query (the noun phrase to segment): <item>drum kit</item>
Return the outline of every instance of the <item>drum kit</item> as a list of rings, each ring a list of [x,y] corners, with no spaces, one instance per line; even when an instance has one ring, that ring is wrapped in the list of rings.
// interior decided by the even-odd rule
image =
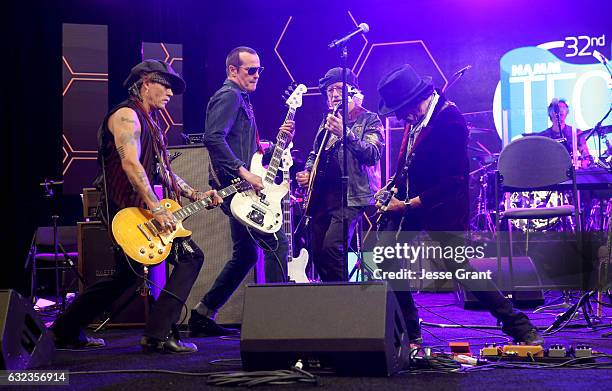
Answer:
[[[493,143],[485,143],[481,140],[499,138],[496,129],[468,127],[470,132],[470,140],[468,144],[468,154],[473,169],[470,173],[470,191],[473,198],[470,226],[471,231],[490,232],[495,232],[495,180],[501,142],[499,140],[499,147]],[[508,197],[500,201],[500,210],[504,211],[505,207],[516,208],[533,208],[558,206],[570,203],[571,192],[555,191],[512,192]],[[612,208],[612,201],[610,191],[599,195],[584,197],[590,204],[583,208],[589,214],[583,219],[585,230],[606,230]],[[530,231],[544,232],[574,230],[573,218],[552,218],[537,220],[512,220],[513,229],[525,232]],[[612,144],[605,138],[606,147],[595,161],[589,162],[588,167],[581,171],[596,170],[606,170],[612,173]],[[600,134],[612,133],[612,126],[604,126],[599,129]],[[581,173],[579,168],[577,176]],[[592,132],[588,130],[583,133]]]

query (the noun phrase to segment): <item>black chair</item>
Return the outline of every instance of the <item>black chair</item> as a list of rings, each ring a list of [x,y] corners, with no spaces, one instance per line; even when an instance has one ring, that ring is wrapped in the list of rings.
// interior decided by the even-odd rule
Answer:
[[[32,264],[31,285],[31,300],[36,301],[39,289],[39,285],[38,272],[45,270],[51,270],[55,271],[55,291],[57,304],[63,303],[67,289],[71,286],[78,274],[76,267],[78,260],[78,250],[76,226],[57,226],[57,254],[55,248],[54,227],[49,227],[38,227],[34,235],[28,263]]]
[[[544,288],[544,286],[515,286],[513,277],[512,260],[512,233],[510,220],[521,219],[531,220],[536,219],[549,219],[555,217],[573,217],[575,227],[577,247],[582,248],[580,215],[579,211],[575,171],[569,154],[563,145],[550,138],[538,136],[532,136],[516,140],[507,145],[500,154],[496,176],[495,196],[496,214],[496,236],[498,271],[498,276],[501,275],[502,264],[501,249],[501,222],[507,219],[509,228],[509,247],[508,262],[510,278],[510,288],[517,289]],[[509,208],[500,213],[500,205],[501,195],[507,192],[549,190],[558,189],[557,185],[571,180],[572,204],[551,207],[531,208]]]

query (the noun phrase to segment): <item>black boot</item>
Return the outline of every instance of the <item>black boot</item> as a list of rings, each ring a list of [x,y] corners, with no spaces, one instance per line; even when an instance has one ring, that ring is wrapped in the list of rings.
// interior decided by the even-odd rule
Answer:
[[[188,323],[190,332],[190,337],[215,336],[222,336],[237,335],[239,330],[226,328],[219,325],[212,319],[202,315],[195,310],[191,310],[191,315]]]
[[[79,335],[72,337],[58,337],[54,332],[54,343],[56,348],[61,349],[76,349],[97,348],[106,346],[105,340],[100,338],[96,338],[87,336],[84,331],[80,331]]]
[[[151,352],[177,354],[183,353],[192,353],[197,352],[198,348],[195,344],[181,341],[180,337],[177,333],[178,329],[174,329],[166,340],[161,340],[156,338],[145,336],[141,338],[140,344],[144,352],[151,353]]]
[[[515,337],[513,342],[517,344],[534,345],[544,345],[544,339],[540,333],[534,327],[526,333],[519,337]]]

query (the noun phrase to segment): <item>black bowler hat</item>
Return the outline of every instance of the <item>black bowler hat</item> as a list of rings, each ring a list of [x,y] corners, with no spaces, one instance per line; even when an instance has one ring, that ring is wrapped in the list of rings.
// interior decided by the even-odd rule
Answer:
[[[179,95],[185,91],[186,86],[185,82],[181,77],[168,63],[159,60],[147,59],[133,67],[128,78],[124,81],[123,86],[127,88],[131,86],[141,78],[143,74],[151,73],[153,72],[161,74],[169,81],[173,93]]]
[[[405,64],[400,67],[393,70],[381,79],[378,85],[378,91],[382,98],[380,102],[378,111],[380,115],[385,115],[393,112],[405,106],[416,102],[416,100],[424,95],[428,92],[433,92],[433,85],[431,77],[425,77],[421,78],[409,64]]]
[[[319,80],[319,88],[322,94],[326,95],[328,87],[333,84],[338,82],[342,82],[342,72],[343,68],[339,67],[331,69],[326,73],[324,77]],[[347,76],[346,80],[347,84],[359,89],[358,83],[358,79],[353,71],[347,68]]]

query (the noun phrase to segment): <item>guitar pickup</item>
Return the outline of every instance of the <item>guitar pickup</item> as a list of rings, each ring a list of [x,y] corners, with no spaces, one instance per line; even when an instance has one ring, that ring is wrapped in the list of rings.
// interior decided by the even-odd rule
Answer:
[[[260,201],[263,205],[268,206],[270,205],[269,201],[266,200],[266,198],[265,194],[261,194],[260,199]]]
[[[151,237],[146,231],[142,225],[143,224],[138,224],[137,227],[140,231],[146,238],[148,242],[152,241],[152,239]]]
[[[148,221],[144,223],[147,228],[152,232],[154,236],[157,236],[159,233],[155,226],[151,221]]]

